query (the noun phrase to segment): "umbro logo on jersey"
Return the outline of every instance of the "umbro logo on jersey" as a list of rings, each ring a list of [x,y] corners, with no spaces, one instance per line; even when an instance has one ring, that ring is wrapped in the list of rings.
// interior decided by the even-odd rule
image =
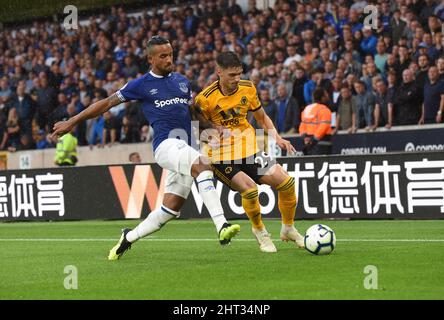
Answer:
[[[154,95],[158,93],[158,89],[152,89],[149,91],[151,95]]]

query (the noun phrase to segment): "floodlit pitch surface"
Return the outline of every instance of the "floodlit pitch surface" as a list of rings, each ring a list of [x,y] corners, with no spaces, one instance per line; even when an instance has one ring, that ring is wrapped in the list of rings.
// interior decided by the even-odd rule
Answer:
[[[150,238],[139,241],[119,261],[107,261],[107,254],[120,236],[120,229],[125,226],[134,227],[139,221],[107,221],[0,223],[0,299],[217,299],[444,299],[444,221],[297,221],[296,226],[303,232],[314,223],[324,223],[335,230],[337,238],[337,246],[333,253],[327,256],[315,256],[289,243],[279,241],[280,220],[265,220],[279,252],[275,254],[262,253],[252,235],[248,221],[241,220],[241,234],[227,247],[221,247],[218,243],[212,221],[206,220],[174,220]]]

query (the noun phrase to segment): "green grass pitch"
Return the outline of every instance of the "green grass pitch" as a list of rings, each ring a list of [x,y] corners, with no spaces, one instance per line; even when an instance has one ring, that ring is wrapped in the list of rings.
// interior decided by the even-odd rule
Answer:
[[[113,247],[120,235],[120,229],[125,226],[134,227],[139,221],[28,222],[24,223],[0,223],[0,299],[135,299],[164,300],[205,299],[217,300],[240,299],[288,300],[299,299],[444,299],[444,220],[434,221],[329,221],[297,221],[296,225],[302,233],[314,223],[326,223],[336,232],[337,244],[335,251],[327,256],[315,256],[302,249],[297,249],[292,243],[284,243],[279,240],[280,220],[270,220],[265,221],[279,252],[274,254],[261,253],[252,235],[248,221],[240,219],[241,232],[228,247],[221,247],[216,239],[215,229],[210,219],[173,221],[151,237],[139,241],[119,261],[107,261],[108,250]],[[66,277],[73,276],[71,272],[64,273],[66,266],[75,266],[77,273],[77,289],[65,289]],[[364,283],[372,277],[374,286],[377,275],[377,289],[366,289]],[[377,273],[365,273],[364,268],[369,265],[376,266]]]

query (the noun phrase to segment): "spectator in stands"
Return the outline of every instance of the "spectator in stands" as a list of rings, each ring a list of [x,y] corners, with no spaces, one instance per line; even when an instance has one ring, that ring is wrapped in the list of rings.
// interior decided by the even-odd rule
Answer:
[[[290,95],[287,92],[286,85],[282,84],[278,86],[278,97],[276,101],[277,109],[277,114],[275,119],[276,127],[278,133],[294,133],[298,132],[300,121],[300,109],[298,105],[296,100]]]
[[[428,80],[428,79],[429,59],[427,55],[428,54],[421,54],[418,58],[418,63],[419,71],[416,75],[416,81],[419,87],[420,88],[424,88],[424,86]]]
[[[356,124],[356,113],[357,115],[356,103],[354,97],[352,96],[350,88],[345,84],[340,90],[340,98],[337,106],[336,121],[336,126],[332,133],[333,135],[339,130],[346,130],[350,134],[356,132],[357,125]]]
[[[139,142],[141,141],[140,132],[138,127],[135,121],[131,119],[128,115],[124,115],[122,123],[121,136],[121,143],[132,143]]]
[[[375,107],[374,116],[374,123],[373,130],[376,130],[377,127],[383,126],[388,129],[391,128],[393,121],[393,106],[389,99],[390,99],[388,92],[386,83],[382,79],[378,79],[376,83]]]
[[[21,130],[21,133],[32,134],[32,120],[34,116],[35,110],[35,103],[29,94],[25,94],[26,85],[24,81],[20,81],[17,85],[16,94],[12,96],[12,97],[9,103],[9,108],[16,108],[18,117]]]
[[[366,64],[365,69],[365,75],[360,79],[365,83],[366,89],[368,92],[372,91],[372,79],[380,74],[374,62],[370,62]]]
[[[50,134],[46,134],[44,130],[43,129],[39,129],[37,133],[36,142],[36,149],[42,149],[51,148],[55,147],[55,145],[51,138]]]
[[[120,134],[120,127],[116,118],[110,111],[108,111],[103,114],[104,121],[103,134],[102,133],[103,139],[103,144],[106,145],[111,146],[120,140],[119,138]]]
[[[439,20],[444,21],[444,0],[441,0],[441,1],[435,8],[433,12],[437,19],[441,19]]]
[[[59,93],[58,96],[58,102],[57,106],[52,112],[49,116],[49,119],[48,124],[51,128],[56,122],[63,120],[61,119],[66,118],[68,117],[67,111],[67,108],[69,101],[67,97],[64,93]]]
[[[11,97],[12,93],[11,89],[8,82],[8,78],[6,77],[4,77],[0,79],[0,109],[3,109],[9,101]]]
[[[408,125],[417,124],[420,118],[421,102],[422,94],[421,90],[415,82],[413,75],[411,70],[407,69],[402,72],[403,81],[396,91],[393,102],[395,118],[394,116],[394,122],[399,125]]]
[[[49,117],[57,105],[57,93],[55,88],[49,86],[47,76],[39,77],[38,85],[37,90],[37,123],[40,129],[44,129],[49,132],[47,124],[48,124]]]
[[[292,95],[296,100],[299,106],[301,107],[305,106],[304,91],[304,85],[307,81],[308,80],[303,69],[301,67],[297,67],[296,71],[295,72],[295,77],[293,85]]]
[[[137,152],[133,152],[131,153],[130,153],[129,157],[129,161],[132,163],[141,163],[141,158],[139,153]]]
[[[318,85],[321,82],[324,71],[322,68],[317,68],[311,72],[311,76],[310,77],[311,79],[304,84],[304,95],[305,105],[311,104],[313,100],[313,96],[312,95],[315,89]]]
[[[3,107],[1,108],[0,109],[0,150],[4,150],[6,148],[8,140],[7,125],[8,114],[7,113],[8,110],[4,107]]]
[[[6,126],[7,128],[7,133],[8,139],[7,146],[8,150],[17,149],[20,143],[20,139],[21,133],[17,111],[15,108],[10,108],[12,109],[9,109],[8,117]]]
[[[373,126],[374,121],[373,117],[375,104],[375,98],[372,92],[367,90],[364,82],[360,80],[355,83],[354,86],[356,93],[354,97],[356,105],[357,119],[357,128],[365,128],[366,131],[369,131]]]
[[[442,56],[440,56],[437,60],[436,65],[438,69],[439,77],[440,80],[444,80],[444,55]]]
[[[269,72],[267,78],[268,79],[264,84],[268,89],[269,90],[270,98],[273,100],[277,99],[278,93],[278,76],[275,71],[274,72],[273,70]]]
[[[31,135],[27,133],[23,133],[20,137],[20,141],[18,145],[16,146],[12,146],[8,148],[8,151],[12,152],[19,151],[35,149],[36,147]]]
[[[185,11],[184,28],[185,34],[188,36],[193,36],[196,34],[198,26],[199,21],[198,17],[194,14],[193,10],[191,7],[187,7]]]
[[[424,101],[422,105],[422,110],[420,119],[418,124],[438,123],[442,123],[442,114],[444,110],[444,80],[439,80],[439,76],[437,67],[433,66],[428,69],[428,80],[424,87]]]
[[[94,146],[94,145],[98,144],[99,147],[103,147],[104,143],[103,142],[104,121],[105,123],[104,118],[103,116],[100,116],[92,120],[92,128],[90,134],[90,136],[88,142],[90,147]]]
[[[133,58],[129,55],[124,58],[124,65],[125,65],[122,69],[122,74],[127,78],[135,78],[139,72],[139,67],[133,62]]]
[[[275,102],[270,99],[269,89],[265,88],[261,90],[260,91],[259,97],[260,99],[261,105],[264,110],[273,123],[276,123],[276,119],[278,114],[278,108]],[[251,114],[251,123],[254,128],[259,129],[261,128],[257,123],[256,119]]]
[[[377,54],[375,56],[375,63],[377,68],[381,74],[384,74],[385,72],[385,68],[386,62],[388,58],[388,54],[386,52],[386,46],[384,42],[379,40],[376,46],[376,50]]]
[[[371,27],[366,26],[362,29],[363,33],[363,38],[360,44],[362,52],[365,54],[369,54],[374,55],[376,54],[377,38],[372,34],[372,30]]]

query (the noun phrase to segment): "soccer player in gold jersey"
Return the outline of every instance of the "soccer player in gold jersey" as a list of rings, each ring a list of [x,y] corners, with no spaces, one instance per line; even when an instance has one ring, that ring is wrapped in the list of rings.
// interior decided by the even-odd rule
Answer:
[[[193,113],[198,120],[201,128],[211,128],[216,134],[208,134],[208,148],[207,152],[212,162],[212,166],[217,178],[233,190],[237,191],[241,194],[243,207],[252,224],[252,231],[258,241],[262,252],[273,252],[277,251],[266,229],[261,216],[257,184],[266,184],[278,190],[278,206],[281,214],[282,222],[280,237],[283,241],[294,241],[299,248],[304,246],[303,238],[294,227],[294,220],[297,201],[295,191],[295,180],[278,164],[269,165],[264,168],[260,164],[268,163],[269,159],[264,152],[260,152],[257,146],[255,131],[247,119],[247,113],[251,111],[260,127],[270,135],[274,135],[277,145],[291,154],[296,151],[289,141],[284,139],[278,135],[274,125],[261,106],[256,89],[251,81],[241,80],[243,69],[239,57],[233,52],[223,52],[216,59],[216,69],[219,79],[197,95],[194,102]]]

